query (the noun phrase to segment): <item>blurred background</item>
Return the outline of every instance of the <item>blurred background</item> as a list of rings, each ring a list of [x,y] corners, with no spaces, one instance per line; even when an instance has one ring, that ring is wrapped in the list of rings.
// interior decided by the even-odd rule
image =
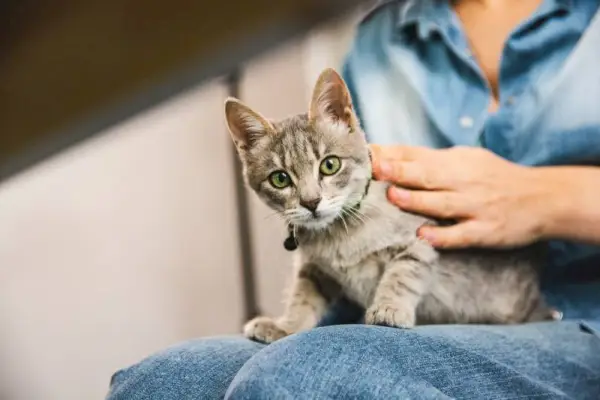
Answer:
[[[281,310],[281,291],[290,271],[289,255],[281,244],[286,235],[282,224],[251,194],[247,194],[250,231],[240,232],[234,156],[223,118],[223,102],[230,89],[221,73],[195,83],[160,101],[123,116],[120,120],[72,146],[68,146],[0,182],[0,399],[96,399],[105,397],[111,373],[173,343],[201,336],[238,333],[249,311],[244,286],[242,240],[249,238],[257,306],[261,313],[276,314]],[[269,117],[278,118],[305,111],[315,79],[323,67],[339,67],[353,35],[357,18],[365,12],[363,8],[346,10],[338,16],[282,42],[240,64],[239,97]],[[21,118],[36,122],[36,109],[17,108],[9,90],[20,91],[14,80],[5,79],[0,86],[3,110],[22,114]],[[4,120],[0,126],[4,146],[19,135]],[[5,40],[0,65],[0,71],[22,54],[8,52]],[[24,102],[35,103],[35,98],[24,98]],[[51,100],[60,105],[61,97]]]

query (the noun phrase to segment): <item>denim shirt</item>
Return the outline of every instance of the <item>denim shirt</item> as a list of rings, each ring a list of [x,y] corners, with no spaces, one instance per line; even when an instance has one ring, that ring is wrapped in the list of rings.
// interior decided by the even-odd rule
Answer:
[[[529,19],[520,24],[509,36],[503,50],[499,74],[499,108],[494,114],[488,111],[492,91],[471,52],[460,22],[447,1],[439,0],[382,1],[361,21],[352,47],[345,62],[343,74],[351,92],[359,118],[370,142],[381,144],[409,144],[441,148],[456,145],[482,146],[511,161],[530,166],[553,165],[600,165],[600,23],[599,0],[546,0]],[[546,275],[561,285],[565,274],[590,265],[600,269],[600,247],[564,242],[552,242]],[[587,297],[581,301],[596,305],[584,315],[592,315],[600,320],[600,285],[593,290],[594,299]],[[574,298],[570,295],[566,298],[572,303]]]

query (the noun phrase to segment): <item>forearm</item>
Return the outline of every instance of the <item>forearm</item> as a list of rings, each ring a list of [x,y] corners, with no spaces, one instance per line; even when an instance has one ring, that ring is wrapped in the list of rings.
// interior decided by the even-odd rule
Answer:
[[[546,202],[540,204],[540,209],[545,211],[542,216],[544,220],[542,236],[549,239],[560,239],[580,241],[596,244],[600,244],[600,167],[541,167],[534,169],[534,173],[541,182],[548,194]]]

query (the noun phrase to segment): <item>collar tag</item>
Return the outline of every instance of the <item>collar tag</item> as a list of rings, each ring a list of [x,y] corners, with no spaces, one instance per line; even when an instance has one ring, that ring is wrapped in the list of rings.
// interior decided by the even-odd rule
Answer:
[[[289,235],[288,236],[284,241],[283,246],[284,244],[284,248],[288,251],[293,251],[297,249],[298,247],[298,243],[294,235],[293,227],[291,225],[288,230]]]
[[[284,242],[284,248],[289,251],[293,251],[297,249],[298,245],[293,235],[291,235],[287,237]]]

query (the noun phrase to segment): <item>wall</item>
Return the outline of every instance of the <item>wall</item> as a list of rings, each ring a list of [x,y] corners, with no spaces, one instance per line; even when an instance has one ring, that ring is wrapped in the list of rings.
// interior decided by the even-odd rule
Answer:
[[[2,331],[1,351],[3,371],[16,399],[97,399],[106,389],[111,371],[137,360],[153,350],[190,337],[237,331],[242,317],[235,234],[235,212],[229,142],[219,118],[224,89],[216,84],[193,91],[111,130],[99,139],[79,147],[44,164],[2,187],[0,192],[0,316]],[[225,305],[216,312],[211,308],[216,304]]]
[[[224,87],[218,82],[193,89],[106,132],[102,135],[46,162],[0,186],[0,391],[0,398],[36,400],[103,398],[112,372],[137,361],[156,350],[193,337],[238,332],[243,321],[231,147],[222,119],[222,103],[226,95]],[[270,117],[280,117],[305,110],[315,71],[334,62],[330,57],[319,57],[310,38],[291,43],[247,65],[242,91],[243,100]],[[251,194],[252,237],[256,258],[260,308],[269,315],[281,311],[280,291],[289,274],[289,255],[283,250],[284,226],[275,218],[265,218],[269,211]]]

